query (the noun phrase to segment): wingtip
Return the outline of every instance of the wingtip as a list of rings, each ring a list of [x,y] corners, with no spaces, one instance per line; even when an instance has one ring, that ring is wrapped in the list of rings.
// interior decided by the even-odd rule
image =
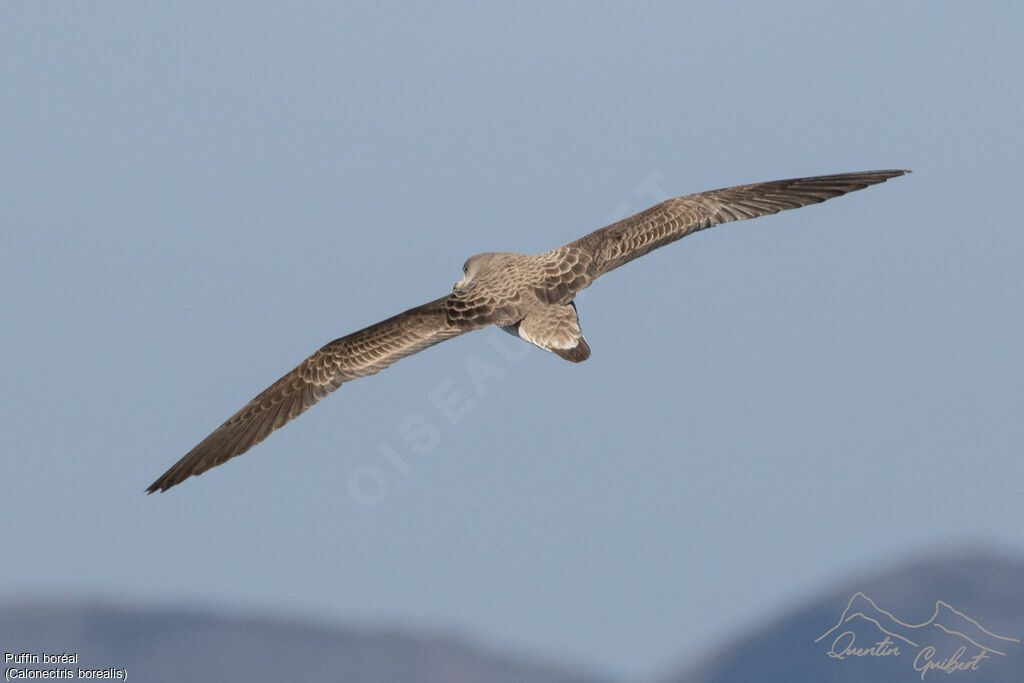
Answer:
[[[155,493],[162,493],[168,490],[180,482],[180,480],[175,481],[168,476],[170,472],[163,475],[151,484],[144,492],[148,495]]]
[[[852,175],[870,175],[881,176],[885,179],[889,179],[911,173],[913,171],[906,169],[880,169],[882,170],[867,171],[851,174]]]
[[[854,177],[859,176],[863,178],[870,184],[876,184],[911,173],[913,171],[906,169],[885,169],[881,170],[867,171],[849,174]]]
[[[911,173],[913,171],[906,169],[878,169],[874,170],[871,170],[840,174],[837,175],[862,176],[881,176],[887,179]],[[826,178],[831,176],[821,176]]]

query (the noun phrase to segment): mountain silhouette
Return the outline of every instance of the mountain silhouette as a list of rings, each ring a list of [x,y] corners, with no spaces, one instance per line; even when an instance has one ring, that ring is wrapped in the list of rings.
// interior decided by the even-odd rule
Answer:
[[[661,680],[665,683],[748,683],[783,680],[789,683],[860,683],[866,680],[920,682],[921,674],[913,669],[914,659],[925,648],[934,647],[936,661],[965,646],[964,660],[985,647],[988,657],[979,664],[979,671],[962,671],[960,680],[990,683],[1020,683],[1024,667],[1024,593],[1024,561],[985,549],[964,548],[930,555],[906,564],[887,568],[844,583],[797,608],[763,622],[761,626],[720,646],[716,653],[702,661],[686,663]],[[890,644],[881,649],[899,647],[899,656],[829,657],[835,639],[849,633],[837,646],[840,650],[848,642],[867,650],[887,637]],[[947,677],[941,670],[925,676],[928,681]]]
[[[127,668],[128,679],[153,683],[189,681],[242,681],[253,683],[276,681],[326,681],[408,683],[457,682],[478,683],[608,683],[607,679],[559,665],[516,660],[452,638],[385,630],[322,625],[267,618],[217,615],[196,610],[135,608],[91,603],[64,604],[24,602],[0,606],[0,642],[5,653],[79,652],[78,667],[98,669]],[[37,664],[35,668],[53,668]]]
[[[943,601],[936,601],[934,613],[927,621],[920,624],[908,624],[898,619],[891,613],[881,608],[869,597],[859,590],[851,597],[837,624],[814,641],[819,642],[838,631],[855,619],[862,619],[876,626],[879,631],[915,648],[922,647],[922,643],[936,636],[935,628],[947,634],[961,638],[964,643],[1003,656],[1012,644],[1020,644],[1020,639],[996,634],[986,629],[975,620]]]
[[[874,625],[880,632],[891,636],[914,648],[919,647],[922,634],[914,632],[920,627],[903,623],[890,613],[878,607],[873,600],[858,590],[850,599],[839,619],[833,627],[818,637],[814,642],[820,642],[830,636],[834,637],[845,628],[849,627],[850,622],[855,619],[862,619]]]
[[[581,666],[528,660],[451,637],[388,629],[354,627],[190,610],[84,602],[63,603],[19,601],[0,604],[0,645],[8,653],[79,652],[79,667],[96,669],[125,668],[131,680],[154,682],[190,680],[273,681],[429,682],[518,683],[612,683],[612,679]],[[1020,683],[1024,667],[1024,561],[986,550],[965,549],[927,556],[913,563],[886,568],[840,585],[794,609],[764,620],[760,627],[721,645],[715,654],[701,661],[686,663],[659,680],[663,683],[760,683],[764,681],[858,683],[866,680],[921,681],[912,664],[916,654],[931,646],[939,656],[964,646],[966,659],[983,647],[988,654],[977,672],[965,672],[956,679],[972,683]],[[827,654],[838,636],[869,649],[888,637],[881,656],[831,657]],[[939,671],[925,680],[943,680]]]

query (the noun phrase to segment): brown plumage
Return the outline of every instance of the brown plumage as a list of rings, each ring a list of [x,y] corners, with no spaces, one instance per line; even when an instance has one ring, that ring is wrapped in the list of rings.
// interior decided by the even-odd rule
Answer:
[[[725,222],[748,219],[827,200],[909,172],[901,170],[882,170],[785,180],[731,187],[671,199],[554,250],[533,256],[510,253],[485,253],[471,257],[464,266],[465,278],[447,295],[327,344],[248,403],[176,463],[147,489],[148,493],[167,490],[191,476],[197,475],[245,452],[347,381],[379,372],[398,360],[463,333],[494,325],[575,363],[589,358],[590,349],[581,332],[573,299],[598,277],[638,257],[692,233]]]

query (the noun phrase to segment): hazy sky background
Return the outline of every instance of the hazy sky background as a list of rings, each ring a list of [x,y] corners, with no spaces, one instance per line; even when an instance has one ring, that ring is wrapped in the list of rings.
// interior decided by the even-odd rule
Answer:
[[[178,604],[440,630],[503,649],[580,661],[615,674],[651,675],[863,569],[888,566],[917,552],[970,542],[1024,553],[1021,300],[1024,7],[1019,3],[724,3],[444,5],[222,2],[6,3],[0,4],[0,267],[4,548],[0,597],[102,596],[133,604]],[[163,495],[145,496],[142,489],[239,407],[323,343],[449,292],[465,258],[483,250],[544,251],[667,197],[738,183],[895,166],[915,173],[818,206],[705,231],[614,272],[576,299],[592,358],[576,366],[494,330],[458,338],[349,385],[248,454]],[[460,409],[457,423],[438,406],[447,397]],[[431,438],[409,442],[408,429],[425,427]]]

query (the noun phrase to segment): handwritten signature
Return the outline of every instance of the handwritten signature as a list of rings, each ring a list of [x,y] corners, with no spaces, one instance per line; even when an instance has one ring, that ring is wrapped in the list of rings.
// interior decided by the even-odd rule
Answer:
[[[906,652],[916,652],[911,665],[923,681],[928,673],[935,671],[949,674],[980,670],[981,663],[993,655],[1004,656],[1010,644],[1020,644],[1020,639],[1000,635],[986,629],[978,622],[944,601],[936,601],[933,615],[925,622],[918,624],[905,623],[880,607],[869,597],[860,591],[852,596],[837,623],[816,639],[816,643],[837,632],[826,652],[827,657],[834,659],[899,657]],[[965,644],[946,656],[934,646],[923,643],[939,632]],[[880,633],[883,637],[868,646],[857,646],[855,630],[849,625],[856,625],[857,632],[863,633],[864,628]]]

